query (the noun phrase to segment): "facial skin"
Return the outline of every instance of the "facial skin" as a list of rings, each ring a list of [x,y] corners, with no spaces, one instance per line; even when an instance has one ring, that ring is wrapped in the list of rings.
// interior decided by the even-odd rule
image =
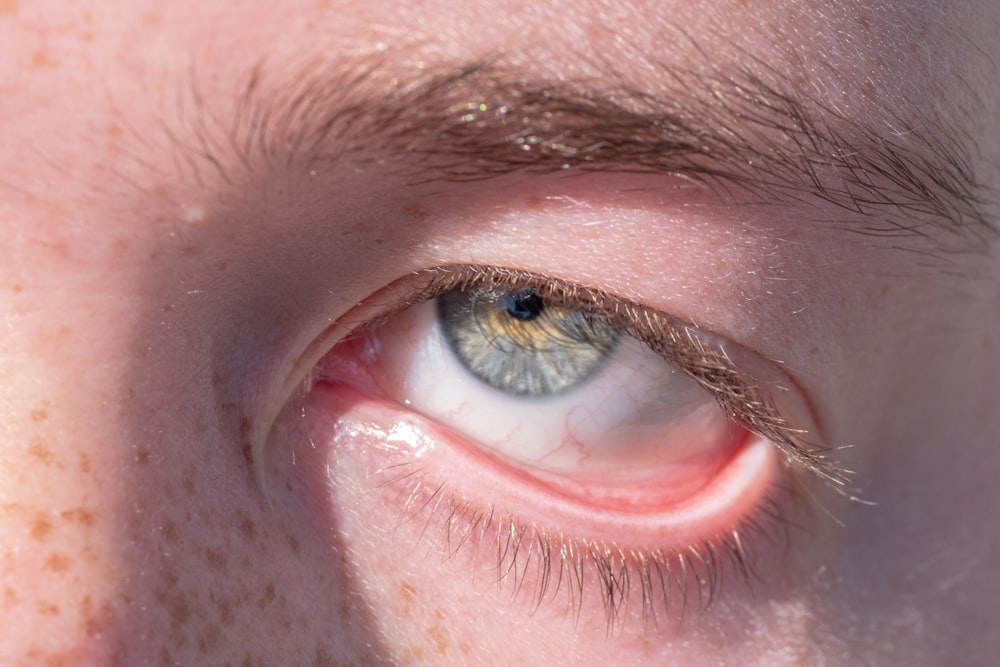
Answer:
[[[223,2],[0,2],[0,313],[0,628],[0,663],[13,665],[294,664],[991,665],[1000,651],[993,620],[1000,614],[997,374],[1000,370],[995,188],[1000,187],[1000,5],[994,2],[539,2],[277,2],[250,9]],[[327,380],[358,359],[342,341],[354,327],[397,308],[415,271],[472,264],[509,267],[596,288],[685,322],[760,361],[747,364],[791,390],[789,419],[852,474],[841,492],[769,449],[776,476],[803,490],[777,499],[788,530],[771,524],[751,547],[758,572],[746,582],[730,559],[712,605],[673,603],[650,622],[633,579],[629,604],[610,621],[589,565],[579,601],[567,603],[566,585],[536,605],[531,572],[498,580],[490,543],[451,549],[441,525],[489,509],[541,530],[624,550],[699,542],[754,510],[743,500],[656,543],[625,514],[558,512],[430,426],[398,438],[399,410],[343,398]],[[691,140],[675,159],[640,128],[655,114],[683,122],[656,135]],[[385,470],[415,461],[411,445],[433,444],[416,468],[425,490],[386,481]],[[602,115],[612,108],[647,115],[616,141]],[[540,141],[530,151],[510,140],[512,127]],[[761,105],[794,95],[785,115]],[[507,99],[513,124],[488,112]],[[575,103],[563,114],[541,90]],[[342,114],[320,141],[311,141],[336,110]],[[446,502],[419,495],[440,486]]]

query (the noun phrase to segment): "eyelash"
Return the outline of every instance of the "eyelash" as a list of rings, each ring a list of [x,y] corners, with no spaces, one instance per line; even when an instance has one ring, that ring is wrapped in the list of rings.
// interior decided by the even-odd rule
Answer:
[[[782,508],[805,505],[806,495],[793,470],[810,472],[844,495],[850,474],[833,463],[823,450],[807,440],[806,432],[793,427],[748,376],[739,371],[724,351],[710,349],[705,342],[706,334],[667,315],[600,290],[521,270],[483,265],[451,265],[425,270],[407,280],[409,293],[391,309],[348,336],[353,337],[382,324],[395,313],[453,290],[533,290],[542,298],[566,308],[596,313],[626,334],[636,338],[707,390],[732,420],[773,443],[783,455],[785,472],[749,515],[728,530],[694,544],[668,548],[626,548],[614,543],[577,539],[521,521],[514,515],[499,516],[493,505],[480,506],[451,492],[415,461],[380,470],[387,477],[376,484],[382,489],[394,489],[402,511],[397,527],[424,517],[420,537],[439,530],[448,559],[471,544],[477,564],[480,552],[487,546],[494,555],[497,588],[512,583],[511,598],[521,595],[527,581],[534,582],[530,594],[532,612],[565,589],[574,620],[580,616],[588,570],[598,583],[609,633],[618,626],[633,594],[641,595],[641,618],[658,622],[658,608],[669,613],[678,597],[680,617],[695,599],[704,610],[716,599],[726,566],[746,582],[756,579],[754,548],[762,540],[788,539],[787,530],[796,524],[783,514]]]

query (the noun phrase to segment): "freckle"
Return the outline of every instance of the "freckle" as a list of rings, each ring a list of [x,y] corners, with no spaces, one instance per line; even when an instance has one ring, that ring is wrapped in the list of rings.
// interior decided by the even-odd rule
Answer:
[[[15,13],[18,9],[18,4],[17,0],[0,0],[0,15],[3,15]]]
[[[52,552],[47,558],[45,562],[46,569],[53,572],[64,572],[70,568],[73,563],[72,559],[64,554],[56,552]]]
[[[415,587],[405,580],[399,585],[399,603],[396,607],[395,612],[400,618],[411,618],[411,608],[413,600],[415,599],[416,591]]]
[[[351,625],[353,616],[352,609],[348,602],[346,600],[342,600],[339,606],[338,610],[341,622],[344,627],[348,627]]]
[[[54,67],[59,63],[43,51],[36,51],[32,56],[31,63],[33,67],[41,68],[44,67]]]
[[[200,254],[201,250],[199,247],[191,245],[184,245],[181,249],[182,254],[186,256],[195,256]]]
[[[425,653],[421,647],[410,647],[405,650],[403,656],[405,664],[420,664],[424,662]]]
[[[46,667],[74,667],[80,663],[81,655],[80,656],[81,649],[71,649],[66,651],[49,654],[44,663]]]
[[[435,653],[442,656],[446,655],[448,648],[448,633],[442,626],[435,624],[428,629],[427,634],[433,643],[434,647]]]
[[[92,526],[95,518],[93,512],[84,507],[77,507],[77,508],[61,512],[61,517],[65,520],[74,523],[78,523],[85,526]]]
[[[114,611],[109,603],[104,603],[96,613],[93,609],[93,604],[89,596],[84,599],[80,607],[84,620],[84,628],[88,637],[98,637],[105,633],[106,629],[113,624],[114,618]]]
[[[402,207],[402,213],[404,215],[412,220],[419,221],[423,221],[429,218],[429,214],[425,208],[418,203],[413,202],[407,204]]]
[[[12,289],[14,293],[19,293],[23,292],[23,287],[21,284],[17,283],[13,285]]]
[[[544,207],[544,201],[541,197],[537,196],[529,196],[525,201],[524,207],[530,210],[538,210]]]
[[[228,564],[228,560],[223,552],[210,547],[205,549],[205,559],[211,569],[216,570],[223,570]]]
[[[334,662],[325,645],[321,643],[317,648],[314,658],[313,667],[334,667]]]
[[[44,421],[48,419],[48,412],[44,409],[36,409],[31,411],[31,419],[36,422]]]
[[[404,580],[400,585],[400,592],[404,601],[408,603],[412,602],[415,596],[416,591],[415,587],[408,582]]]
[[[38,612],[44,615],[55,616],[60,615],[60,609],[58,605],[50,603],[42,602],[38,604]]]
[[[196,471],[192,466],[185,469],[182,482],[185,491],[188,496],[197,495],[196,482],[195,484]]]
[[[225,601],[221,600],[215,602],[217,608],[219,613],[219,620],[225,625],[231,624],[233,617],[232,611],[230,605]]]
[[[253,466],[254,464],[254,458],[252,444],[248,441],[244,441],[242,447],[242,453],[245,460],[248,465]]]
[[[257,602],[258,607],[262,609],[272,604],[276,597],[276,591],[273,583],[268,583]]]
[[[167,520],[160,528],[160,530],[167,542],[172,544],[176,544],[178,540],[178,534],[176,525],[172,520]]]
[[[161,589],[154,591],[154,594],[159,602],[165,606],[170,617],[172,628],[175,632],[180,630],[181,626],[191,617],[191,608],[186,594],[172,590],[172,587],[169,593]]]
[[[288,544],[292,551],[296,555],[300,555],[301,551],[301,546],[297,539],[296,539],[294,535],[288,535]]]
[[[48,448],[38,443],[35,443],[29,446],[28,451],[31,456],[37,459],[46,465],[50,465],[54,463],[54,455]]]
[[[140,465],[145,465],[149,463],[150,457],[150,453],[149,449],[145,447],[141,447],[135,455],[135,461]]]
[[[50,535],[53,529],[53,525],[51,520],[43,514],[40,513],[36,515],[31,528],[31,536],[38,541],[43,541]]]
[[[198,640],[198,648],[201,653],[206,654],[218,645],[221,633],[219,627],[214,624],[209,624],[201,635]]]
[[[3,602],[5,608],[10,608],[18,602],[18,598],[16,592],[12,588],[6,587],[4,591],[4,604]]]
[[[80,463],[78,465],[80,472],[89,473],[91,469],[90,459],[88,454],[84,453],[80,453],[78,458]]]
[[[245,515],[241,515],[239,522],[239,529],[246,542],[254,542],[256,538],[256,526],[252,519]]]

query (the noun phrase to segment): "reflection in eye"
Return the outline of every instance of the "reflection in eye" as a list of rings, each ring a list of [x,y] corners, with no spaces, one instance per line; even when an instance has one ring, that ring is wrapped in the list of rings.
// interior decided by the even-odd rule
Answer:
[[[726,564],[748,579],[752,570],[752,537],[784,523],[781,504],[798,501],[783,491],[796,467],[840,485],[845,479],[784,415],[803,416],[774,369],[741,347],[658,312],[595,289],[520,271],[482,266],[459,266],[430,270],[391,290],[410,292],[392,312],[343,340],[320,366],[316,383],[390,406],[380,414],[396,414],[404,432],[422,431],[420,451],[406,455],[391,425],[371,442],[392,441],[383,449],[387,457],[375,471],[379,489],[395,489],[402,515],[444,529],[444,544],[475,545],[495,554],[499,579],[515,572],[515,590],[531,585],[536,606],[562,588],[579,611],[586,581],[596,579],[609,624],[619,615],[631,594],[640,596],[643,616],[674,591],[685,603],[691,592],[709,602]],[[367,418],[357,426],[343,426],[342,433],[371,432]]]

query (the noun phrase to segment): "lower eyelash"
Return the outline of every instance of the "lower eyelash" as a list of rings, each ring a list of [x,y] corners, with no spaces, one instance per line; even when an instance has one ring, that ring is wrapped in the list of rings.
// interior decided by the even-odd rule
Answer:
[[[776,483],[750,514],[728,530],[696,543],[665,548],[634,547],[572,537],[520,520],[510,513],[500,514],[494,506],[480,506],[451,492],[446,484],[435,482],[420,464],[412,461],[379,471],[378,488],[393,491],[395,501],[401,508],[396,530],[409,523],[421,522],[417,540],[436,539],[445,559],[455,559],[468,550],[476,573],[486,557],[492,559],[489,570],[495,578],[498,596],[507,595],[511,601],[526,599],[531,614],[563,597],[567,615],[575,624],[580,620],[585,598],[595,586],[604,610],[607,634],[612,634],[637,613],[643,625],[679,624],[689,611],[707,611],[717,599],[724,582],[732,577],[746,587],[763,580],[757,568],[759,547],[788,549],[791,529],[800,527],[784,515],[783,507],[797,506],[804,500],[786,467],[786,484]]]

